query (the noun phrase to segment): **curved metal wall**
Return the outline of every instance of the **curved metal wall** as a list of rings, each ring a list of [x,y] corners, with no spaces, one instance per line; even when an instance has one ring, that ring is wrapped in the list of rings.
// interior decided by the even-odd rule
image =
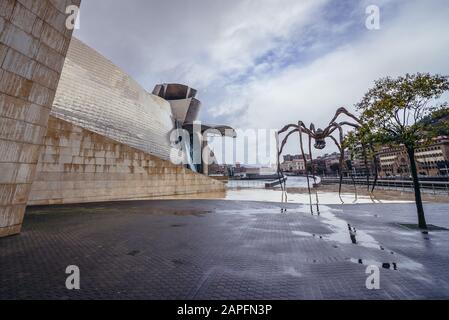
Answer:
[[[74,37],[71,42],[55,97],[51,114],[57,117],[120,142],[167,160],[169,159],[170,149],[169,135],[174,126],[170,103],[155,95],[149,93],[120,69],[100,54]]]
[[[171,83],[173,84],[162,84],[156,85],[152,93],[166,100],[170,103],[173,115],[176,120],[182,125],[185,123],[190,123],[194,122],[197,118],[201,107],[201,102],[195,98],[198,91],[185,85],[181,84]]]

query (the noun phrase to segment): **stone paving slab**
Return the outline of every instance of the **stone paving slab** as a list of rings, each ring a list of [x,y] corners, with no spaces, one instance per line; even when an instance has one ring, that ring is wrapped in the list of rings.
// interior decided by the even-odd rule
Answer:
[[[22,234],[0,240],[0,299],[445,299],[449,298],[449,231],[433,231],[427,234],[401,227],[398,223],[416,223],[416,214],[413,204],[379,204],[322,206],[320,215],[311,215],[306,205],[212,200],[168,201],[138,201],[28,208]],[[428,223],[449,228],[449,204],[426,204]],[[65,287],[67,265],[77,265],[81,271],[81,290],[69,291]],[[366,266],[372,264],[380,266],[380,290],[366,290]]]

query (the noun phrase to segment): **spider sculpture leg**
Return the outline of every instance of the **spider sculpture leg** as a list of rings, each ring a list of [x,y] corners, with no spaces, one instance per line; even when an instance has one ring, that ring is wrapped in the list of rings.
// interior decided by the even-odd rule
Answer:
[[[282,182],[281,178],[283,174],[282,171],[280,164],[280,158],[279,141],[279,135],[276,131],[275,137],[276,143],[276,148],[277,172],[279,183],[281,187],[283,193]]]
[[[297,125],[289,124],[282,129],[276,133],[277,153],[278,173],[279,181],[281,186],[282,192],[282,201],[284,201],[284,194],[285,196],[285,202],[289,201],[288,200],[287,198],[288,196],[286,186],[286,178],[285,180],[280,165],[280,157],[287,142],[289,137],[293,134],[298,131]],[[279,134],[287,132],[287,131],[292,128],[294,130],[290,130],[283,140],[280,147],[279,146]]]
[[[339,196],[340,200],[344,205],[344,202],[341,195],[342,191],[343,176],[344,156],[344,151],[343,140],[344,140],[342,127],[338,124],[337,123],[333,123],[333,124],[339,131],[339,142],[337,142],[335,138],[332,136],[330,136],[337,146],[340,152],[339,165]]]
[[[354,199],[353,203],[357,202],[358,198],[357,186],[356,183],[353,172],[352,167],[350,170],[349,165],[345,160],[344,162],[344,151],[345,149],[343,144],[344,144],[343,138],[344,140],[342,128],[341,127],[339,128],[340,132],[340,143],[342,147],[341,150],[343,158],[343,161],[349,176],[351,177],[351,180],[353,185],[354,191],[354,195],[355,199]]]
[[[339,127],[340,135],[340,144],[339,142],[340,150],[339,169],[339,197],[342,203],[344,204],[344,202],[341,196],[342,189],[343,175],[343,171],[344,153],[344,149],[342,145],[343,137],[343,133],[341,127]]]
[[[374,148],[371,143],[370,148],[373,156],[374,168],[374,180],[373,185],[371,191],[371,193],[373,193],[375,188],[377,184],[378,178],[378,159],[375,153]]]
[[[344,203],[344,202],[341,195],[342,191],[343,175],[343,170],[344,154],[344,150],[340,150],[339,168],[339,197],[343,205]]]
[[[356,128],[359,126],[354,124],[352,124],[347,122],[335,123],[336,122],[332,123],[329,130],[328,131],[329,136],[333,139],[340,151],[341,156],[340,157],[340,183],[339,188],[340,200],[343,201],[341,197],[341,191],[343,178],[343,174],[344,152],[345,147],[344,146],[344,137],[342,125],[349,125]],[[330,135],[334,130],[338,129],[339,131],[339,137],[340,143],[337,142],[335,138],[332,138],[334,137]],[[357,201],[358,196],[357,195],[357,189],[355,181],[352,173],[351,172],[351,176],[355,192],[355,197]]]
[[[302,128],[303,123],[302,122],[298,122],[299,139],[300,143],[300,148],[302,156],[304,160],[306,172],[307,186],[308,187],[309,201],[311,214],[315,213],[313,211],[311,192],[310,183],[310,182],[307,170],[307,162],[305,156],[304,148],[303,145],[303,141],[302,137],[303,127]],[[310,134],[309,137],[310,139]]]
[[[316,205],[317,213],[320,214],[319,205],[319,200],[316,185],[315,166],[314,166],[312,154],[312,137],[309,136],[309,146],[308,144],[309,150],[310,159],[311,169],[311,173],[313,178],[314,184],[313,189],[314,187],[316,200]],[[310,129],[313,133],[315,130],[313,123],[312,125],[311,123]],[[306,159],[304,159],[306,167],[306,172],[307,170],[307,164]]]
[[[348,171],[351,177],[352,183],[353,183],[355,199],[354,199],[353,203],[356,203],[358,199],[358,195],[357,188],[353,172],[350,170],[349,169],[348,165],[346,165]]]
[[[339,108],[336,112],[334,118],[331,120],[330,125],[327,129],[328,129],[329,134],[333,131],[334,131],[337,126],[340,131],[340,139],[342,145],[342,131],[341,127],[344,125],[347,125],[357,129],[362,125],[362,123],[359,118],[354,115],[351,113],[345,108]],[[336,119],[342,114],[343,114],[354,120],[357,123],[353,123],[345,121],[339,123],[339,124],[335,123]],[[369,175],[369,171],[367,167],[367,179],[368,191],[370,186]],[[354,186],[355,190],[356,190],[356,185],[354,180],[353,182]],[[342,176],[340,176],[340,184],[342,181]],[[357,191],[354,192],[356,192],[356,198],[357,196]],[[343,145],[341,149],[344,149]],[[364,155],[366,163],[366,156],[365,157]],[[340,185],[340,190],[341,188],[341,183]],[[340,152],[344,152],[344,150],[342,151]],[[351,177],[353,177],[352,174]]]
[[[346,123],[349,124],[351,124],[349,125],[360,127],[361,123],[360,119],[358,118],[347,110],[346,108],[342,107],[337,110],[334,117],[330,122],[330,124],[331,124],[335,123],[336,119],[342,114],[343,114],[351,118],[356,121],[357,124]]]
[[[364,163],[366,172],[367,190],[369,193],[370,189],[370,169],[368,163],[367,156],[366,147],[363,143],[362,146],[362,154],[364,159]]]
[[[283,140],[277,155],[277,160],[279,165],[278,169],[281,173],[282,171],[280,167],[280,157],[287,142],[289,137],[296,132],[300,131],[299,130],[297,125],[289,124],[279,131],[278,134],[286,132],[291,128],[294,130],[290,130]],[[282,179],[284,180],[280,180],[281,184],[281,187],[283,191],[283,199],[285,193],[285,201],[288,201],[287,197],[288,197],[286,186],[286,181],[282,173]]]
[[[341,149],[342,149],[340,145],[334,136],[330,135],[329,134],[329,138],[331,138],[337,147],[341,155]],[[340,171],[340,175],[339,192],[339,197],[342,203],[344,203],[343,199],[342,201],[341,192],[342,181],[341,168]],[[340,163],[339,168],[343,167],[342,166],[342,160],[340,155]]]
[[[280,156],[282,151],[279,148],[279,135],[280,134],[276,133],[276,139],[277,159],[277,171],[279,182],[281,189],[281,202],[284,202],[284,195],[285,197],[285,203],[287,200],[287,198],[285,186],[285,181],[283,181],[284,177],[282,169],[280,163]]]

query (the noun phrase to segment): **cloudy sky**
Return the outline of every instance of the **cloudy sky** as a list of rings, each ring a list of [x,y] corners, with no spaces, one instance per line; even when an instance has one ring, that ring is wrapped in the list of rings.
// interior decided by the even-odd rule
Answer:
[[[285,124],[302,120],[306,123],[313,122],[319,127],[327,124],[338,106],[347,106],[350,110],[377,78],[419,72],[449,74],[449,0],[439,0],[218,0],[82,0],[80,28],[75,35],[118,65],[137,80],[142,86],[151,91],[155,84],[175,82],[187,84],[199,90],[199,98],[203,103],[201,121],[228,124],[238,128],[279,128]],[[370,30],[365,27],[366,9],[370,4],[380,7],[380,30]],[[294,152],[297,144],[293,141],[288,150]]]

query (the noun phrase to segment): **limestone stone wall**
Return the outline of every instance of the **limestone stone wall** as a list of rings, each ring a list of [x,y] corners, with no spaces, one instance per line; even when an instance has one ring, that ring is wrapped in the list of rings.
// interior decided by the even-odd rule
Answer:
[[[224,184],[203,175],[195,173],[181,166],[174,165],[168,161],[164,160],[65,121],[51,116],[49,122],[48,130],[44,143],[44,149],[40,157],[35,178],[29,200],[29,205],[41,205],[71,203],[94,202],[117,200],[146,199],[154,197],[224,191]]]
[[[42,142],[46,132],[47,122],[56,89],[72,33],[65,25],[66,18],[65,11],[68,5],[79,5],[81,0],[0,0],[0,7],[0,237],[19,233]]]

